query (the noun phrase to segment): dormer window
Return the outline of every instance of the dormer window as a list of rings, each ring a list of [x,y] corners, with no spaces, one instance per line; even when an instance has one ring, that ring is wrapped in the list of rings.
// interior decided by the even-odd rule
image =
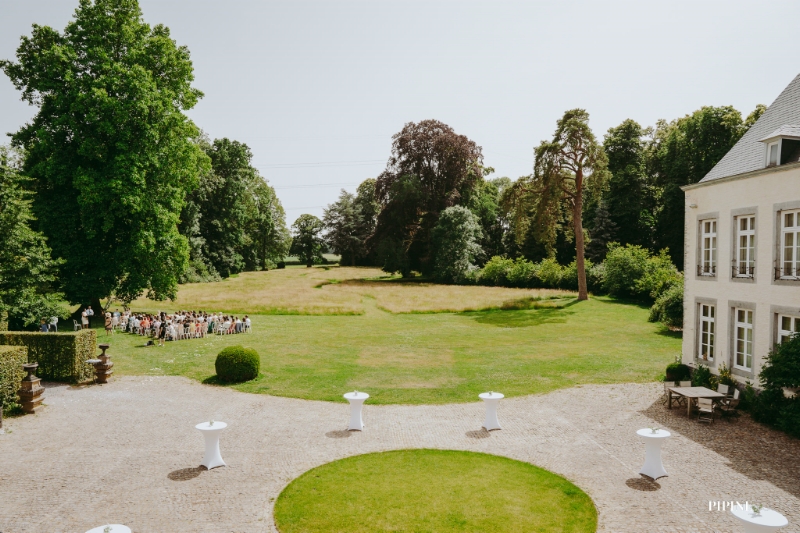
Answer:
[[[768,154],[767,159],[767,166],[769,167],[778,165],[779,158],[780,142],[774,142],[769,144],[767,150]]]
[[[772,134],[760,140],[766,146],[765,157],[765,167],[772,167],[789,163],[800,162],[800,126],[796,125],[784,125],[777,129]]]

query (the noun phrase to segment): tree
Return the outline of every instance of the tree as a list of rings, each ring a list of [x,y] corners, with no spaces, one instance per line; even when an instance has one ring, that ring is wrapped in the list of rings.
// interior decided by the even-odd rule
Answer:
[[[656,184],[662,188],[661,207],[656,219],[655,248],[669,248],[672,260],[679,268],[683,270],[685,195],[679,187],[699,182],[734,145],[763,111],[763,106],[757,107],[744,123],[740,112],[730,106],[717,107],[703,107],[691,114],[671,122],[659,121],[656,127],[650,156],[651,170]]]
[[[373,241],[378,243],[387,238],[400,245],[411,267],[430,274],[433,263],[434,252],[431,248],[431,232],[443,210],[454,205],[461,205],[482,177],[482,149],[465,136],[456,134],[452,128],[436,120],[425,120],[418,123],[407,123],[401,132],[393,136],[392,153],[387,164],[387,169],[377,178],[377,195],[381,208]]]
[[[536,219],[554,225],[556,220],[556,215],[562,202],[566,201],[572,212],[573,233],[575,242],[579,300],[588,299],[584,254],[584,236],[582,220],[584,189],[593,188],[601,188],[606,177],[606,158],[601,146],[597,142],[588,124],[589,116],[585,110],[575,109],[566,112],[557,123],[557,128],[552,141],[543,141],[535,150],[534,174],[531,183],[538,200],[536,207]]]
[[[357,232],[361,237],[363,241],[361,255],[356,260],[362,259],[366,265],[377,265],[377,255],[373,249],[369,246],[369,239],[374,235],[377,224],[377,220],[381,210],[380,204],[378,201],[376,187],[378,182],[374,179],[370,178],[365,180],[357,187],[356,196],[354,202],[356,207],[360,212]]]
[[[606,190],[603,195],[609,219],[615,226],[615,234],[609,236],[607,242],[616,241],[622,244],[635,244],[649,248],[653,246],[654,215],[656,199],[656,189],[651,185],[647,171],[648,140],[646,136],[652,134],[651,128],[643,128],[635,121],[627,119],[618,126],[609,129],[604,138],[603,147],[608,159],[609,177]]]
[[[322,252],[324,245],[324,241],[321,234],[324,226],[321,220],[314,216],[309,214],[303,214],[296,220],[292,226],[292,241],[290,253],[295,255],[310,268],[315,263],[319,263],[323,261]]]
[[[447,282],[462,283],[468,279],[470,273],[477,268],[474,264],[475,259],[483,253],[479,244],[482,234],[479,218],[464,206],[453,206],[444,210],[441,214],[432,235],[435,246],[436,254],[434,268],[434,274],[437,280]]]
[[[465,204],[479,220],[482,233],[480,244],[486,258],[502,255],[506,252],[503,241],[506,228],[506,222],[500,204],[502,191],[511,185],[511,180],[506,177],[492,179],[483,179],[479,181],[469,195]],[[485,177],[494,172],[494,168],[489,167],[482,169]]]
[[[617,227],[609,215],[605,202],[601,202],[596,211],[593,227],[590,232],[591,240],[586,247],[587,256],[596,263],[602,262],[605,258],[607,254],[609,244],[614,242],[617,234]]]
[[[326,240],[333,251],[341,256],[342,264],[349,263],[355,267],[356,257],[363,253],[363,236],[359,233],[361,215],[360,208],[355,202],[355,196],[342,189],[338,200],[324,209],[323,223],[327,232]]]
[[[207,158],[193,140],[199,134],[195,125],[182,113],[195,105],[203,93],[192,87],[193,70],[188,49],[174,43],[166,26],[145,24],[137,0],[82,0],[62,34],[50,27],[34,25],[31,37],[23,36],[16,54],[17,62],[0,61],[1,67],[27,102],[39,108],[35,118],[12,136],[12,144],[26,150],[24,172],[32,179],[30,186],[35,192],[33,209],[55,257],[63,258],[59,278],[69,302],[99,305],[99,299],[114,296],[128,302],[145,291],[155,300],[175,296],[179,276],[186,269],[189,245],[176,228],[186,194],[196,186],[197,177],[207,165]]]
[[[256,171],[248,184],[248,189],[245,197],[246,211],[245,232],[246,240],[241,254],[244,258],[246,269],[251,270],[267,269],[274,266],[278,262],[287,254],[291,243],[291,238],[285,223],[285,212],[273,188]]]
[[[26,179],[18,173],[21,163],[19,154],[5,146],[0,146],[0,318],[7,315],[11,322],[27,326],[35,323],[42,318],[54,316],[66,317],[68,313],[60,301],[64,296],[53,290],[58,263],[51,258],[51,252],[42,234],[33,230],[30,193],[25,189]]]

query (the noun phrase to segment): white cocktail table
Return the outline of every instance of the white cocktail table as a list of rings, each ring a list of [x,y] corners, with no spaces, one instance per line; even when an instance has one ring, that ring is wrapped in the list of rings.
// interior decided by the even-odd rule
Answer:
[[[670,432],[659,428],[655,433],[649,428],[637,430],[637,435],[642,438],[645,443],[646,448],[645,453],[645,462],[639,473],[655,479],[668,475],[663,466],[661,458],[661,447],[664,441],[671,436]]]
[[[348,430],[355,430],[362,431],[364,426],[362,415],[362,408],[365,400],[369,398],[369,394],[361,392],[356,391],[344,394],[344,398],[349,401],[351,409],[350,423],[349,424]]]
[[[497,415],[497,405],[500,399],[504,398],[503,394],[491,391],[493,392],[483,393],[479,394],[479,397],[486,403],[486,418],[482,426],[488,431],[499,429],[501,429]]]
[[[748,504],[744,508],[734,506],[730,511],[734,516],[744,523],[744,533],[763,533],[772,532],[788,525],[788,520],[781,514],[771,509],[766,508],[762,508],[757,516]]]
[[[108,525],[96,527],[86,532],[87,533],[105,533],[108,527],[108,533],[131,533],[131,529],[123,525],[117,524],[108,524]]]
[[[204,422],[194,426],[203,433],[205,440],[205,453],[202,464],[209,470],[221,466],[227,466],[221,457],[219,443],[220,434],[227,426],[225,422],[214,421],[213,425],[209,422]]]

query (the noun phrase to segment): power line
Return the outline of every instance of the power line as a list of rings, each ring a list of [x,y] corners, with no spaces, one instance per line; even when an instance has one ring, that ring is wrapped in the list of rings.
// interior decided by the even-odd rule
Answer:
[[[288,163],[276,164],[262,165],[255,167],[261,169],[272,168],[276,169],[289,168],[303,168],[349,166],[364,166],[381,164],[385,163],[386,159],[379,159],[377,160],[367,160],[345,161],[320,162],[308,163]]]
[[[325,183],[321,184],[314,184],[304,185],[288,186],[272,187],[277,190],[290,189],[314,188],[335,187],[357,185],[361,182],[350,182],[348,183],[337,183],[329,184]]]

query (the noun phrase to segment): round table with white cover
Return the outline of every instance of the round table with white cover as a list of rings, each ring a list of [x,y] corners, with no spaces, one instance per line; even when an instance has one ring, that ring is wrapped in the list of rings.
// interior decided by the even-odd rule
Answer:
[[[195,428],[203,434],[205,441],[205,452],[202,464],[209,470],[221,466],[227,466],[221,456],[219,443],[220,433],[228,426],[225,422],[214,421],[212,422],[204,422],[196,425]]]
[[[100,526],[92,529],[85,533],[131,533],[131,529],[126,526],[118,524],[107,524],[109,525]]]
[[[369,394],[362,392],[356,391],[344,394],[344,398],[348,400],[350,404],[350,421],[348,430],[353,430],[362,431],[364,426],[362,412],[364,401],[369,398]]]
[[[788,525],[788,520],[781,514],[771,509],[765,508],[761,508],[757,515],[749,505],[741,507],[734,506],[730,512],[738,519],[743,522],[745,533],[766,533],[775,531]]]
[[[487,431],[502,429],[499,423],[497,412],[497,406],[500,399],[504,398],[504,395],[500,393],[491,391],[493,392],[483,393],[479,394],[479,398],[483,400],[486,406],[486,417],[483,426]]]
[[[654,480],[668,475],[663,466],[661,455],[661,447],[664,441],[671,436],[670,432],[663,429],[658,429],[654,432],[651,428],[645,428],[637,431],[637,435],[644,441],[646,447],[645,452],[645,462],[639,473],[654,479]]]

